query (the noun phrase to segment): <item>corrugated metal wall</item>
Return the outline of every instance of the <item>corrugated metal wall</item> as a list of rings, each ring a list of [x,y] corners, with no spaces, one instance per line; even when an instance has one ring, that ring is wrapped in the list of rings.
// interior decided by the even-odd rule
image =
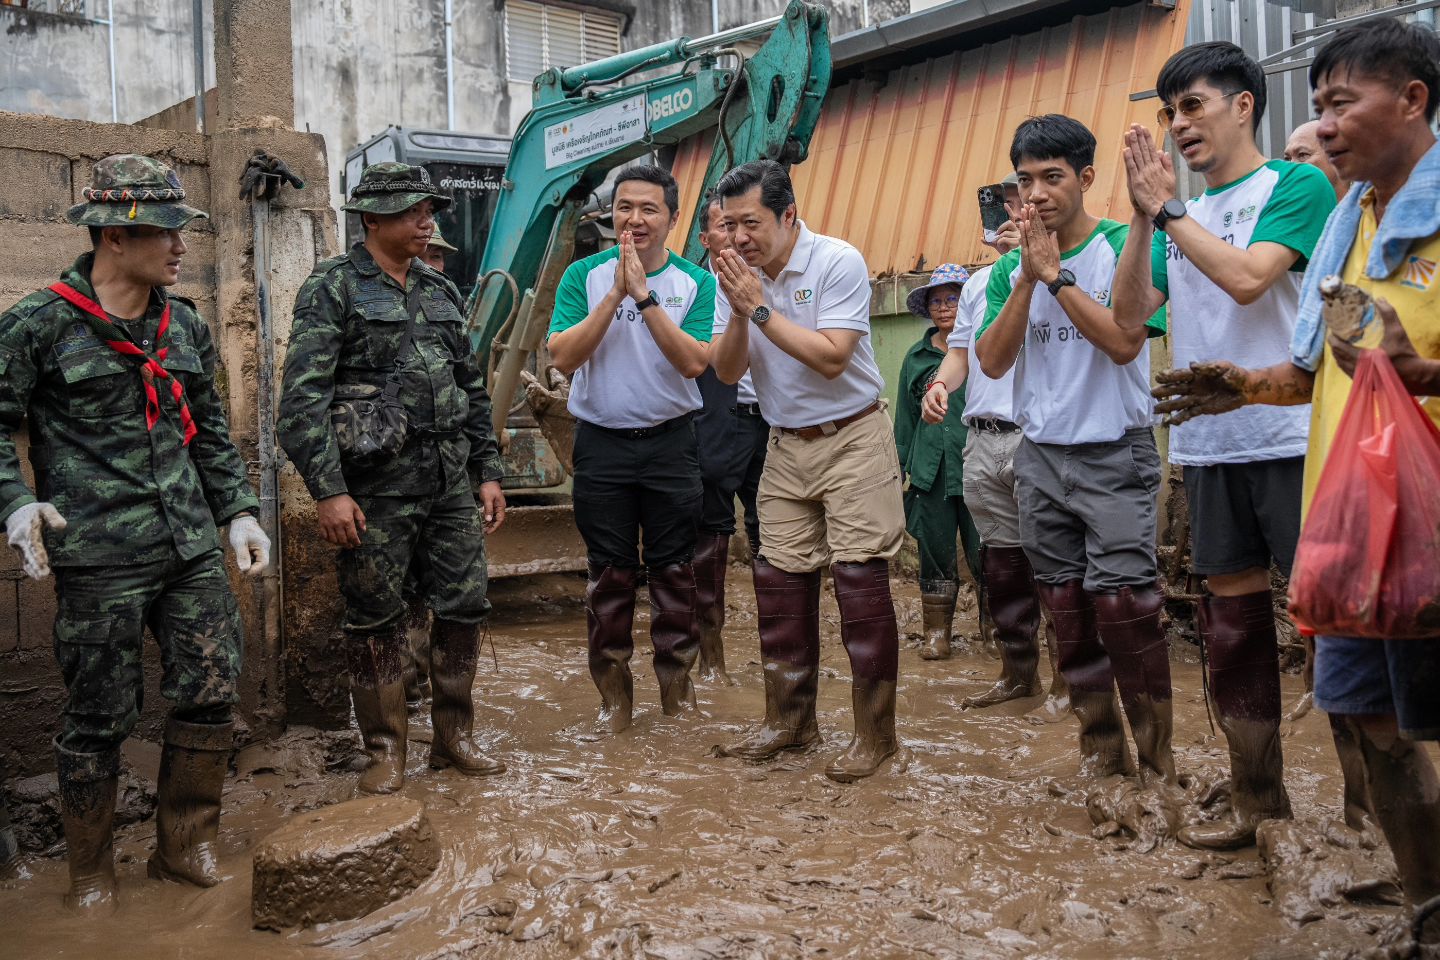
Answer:
[[[1097,181],[1090,195],[1092,213],[1129,217],[1118,153],[1122,132],[1132,122],[1154,124],[1155,101],[1130,102],[1130,93],[1151,88],[1161,64],[1184,43],[1190,0],[1182,0],[1175,12],[1135,3],[981,47],[931,59],[890,72],[882,83],[859,79],[831,90],[807,160],[793,170],[801,214],[813,229],[845,238],[863,251],[873,276],[928,269],[945,260],[976,264],[994,257],[981,243],[976,188],[999,179],[1009,171],[1008,149],[1014,127],[1027,116],[1050,112],[1068,113],[1088,124],[1099,140]],[[700,139],[682,146],[674,168],[688,203],[700,186],[709,152],[709,144]]]

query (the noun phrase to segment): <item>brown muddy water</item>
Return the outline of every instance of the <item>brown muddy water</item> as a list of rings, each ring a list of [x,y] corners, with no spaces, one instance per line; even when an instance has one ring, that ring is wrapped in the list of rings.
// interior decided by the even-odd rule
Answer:
[[[122,906],[116,917],[87,923],[70,918],[60,904],[66,876],[63,859],[30,859],[18,879],[0,883],[0,957],[172,958],[542,958],[1055,957],[1341,957],[1374,940],[1366,935],[1397,910],[1347,902],[1329,888],[1372,866],[1378,854],[1321,840],[1292,842],[1286,896],[1336,901],[1322,921],[1298,928],[1285,920],[1256,850],[1205,855],[1167,841],[1147,854],[1123,834],[1097,837],[1082,794],[1063,792],[1077,766],[1075,721],[1038,726],[1022,717],[1034,699],[979,712],[957,706],[992,682],[999,664],[964,645],[950,662],[922,662],[910,641],[902,652],[899,721],[904,750],[878,777],[850,786],[833,785],[821,773],[829,753],[844,748],[850,729],[849,684],[833,598],[826,586],[820,711],[826,749],[757,766],[709,755],[713,745],[735,738],[762,714],[763,688],[748,570],[731,569],[727,655],[737,687],[698,683],[700,718],[662,717],[648,660],[643,598],[637,612],[636,723],[618,738],[597,745],[578,740],[599,702],[586,671],[579,580],[557,577],[502,582],[494,590],[497,673],[486,649],[476,686],[477,726],[511,769],[503,777],[475,780],[425,766],[428,720],[412,718],[408,796],[425,804],[442,850],[438,870],[414,892],[362,919],[281,934],[250,929],[251,846],[294,814],[352,797],[357,774],[326,769],[353,754],[352,736],[294,729],[279,744],[242,750],[227,786],[220,840],[228,882],[204,891],[144,879],[154,821],[121,829],[116,842]],[[1340,814],[1341,784],[1324,714],[1314,711],[1283,730],[1288,782],[1301,832],[1315,840]],[[1197,661],[1185,646],[1174,653],[1177,757],[1181,770],[1211,781],[1224,775],[1226,754],[1206,723]],[[896,585],[902,630],[919,632],[919,596],[913,583]],[[134,743],[126,752],[141,774],[154,778],[158,750]],[[1284,678],[1287,703],[1300,695],[1298,678]]]

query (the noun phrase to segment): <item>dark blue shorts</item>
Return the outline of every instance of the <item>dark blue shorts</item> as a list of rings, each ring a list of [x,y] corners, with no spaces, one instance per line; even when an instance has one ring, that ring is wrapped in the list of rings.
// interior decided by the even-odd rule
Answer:
[[[1344,715],[1395,714],[1402,735],[1412,740],[1440,740],[1440,640],[1386,640],[1317,636],[1314,666],[1315,704],[1328,713]]]

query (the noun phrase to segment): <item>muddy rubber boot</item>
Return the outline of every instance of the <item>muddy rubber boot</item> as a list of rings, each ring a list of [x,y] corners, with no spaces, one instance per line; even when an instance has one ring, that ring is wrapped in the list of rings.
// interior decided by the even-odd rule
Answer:
[[[406,641],[402,649],[402,681],[405,686],[407,710],[411,715],[418,713],[424,701],[431,696],[429,678],[430,612],[422,599],[412,598],[407,605],[406,628]]]
[[[924,640],[919,656],[926,660],[948,660],[952,654],[951,644],[954,616],[960,584],[953,580],[921,580],[920,584],[922,607],[922,625]]]
[[[700,652],[700,626],[697,618],[695,577],[692,563],[682,563],[647,569],[651,614],[651,637],[654,650],[654,667],[659,685],[662,711],[668,717],[696,710],[696,695],[691,674]]]
[[[1081,581],[1073,580],[1057,585],[1037,583],[1037,588],[1055,629],[1057,670],[1068,686],[1071,706],[1080,726],[1080,773],[1083,778],[1100,778],[1116,774],[1131,774],[1134,769],[1125,737],[1111,660],[1099,637],[1094,606]]]
[[[1071,714],[1071,696],[1069,686],[1059,666],[1058,645],[1054,623],[1048,616],[1042,616],[1041,629],[1045,637],[1046,652],[1051,671],[1050,688],[1045,700],[1037,707],[1025,714],[1026,719],[1032,723],[1043,724],[1059,722]]]
[[[165,728],[158,783],[156,818],[156,849],[148,864],[148,877],[202,887],[214,886],[222,881],[216,847],[223,786],[233,748],[234,726],[232,722],[213,724],[187,722],[170,717]]]
[[[899,749],[895,731],[896,684],[898,677],[898,629],[890,587],[888,560],[876,559],[861,563],[837,562],[831,569],[841,621],[841,637],[851,664],[855,731],[848,748],[828,764],[825,773],[833,781],[847,783],[872,775]]]
[[[120,754],[118,750],[101,753],[80,753],[67,750],[55,743],[62,825],[66,840],[70,887],[64,898],[65,907],[82,914],[100,916],[113,913],[118,904],[114,865],[112,829],[117,791]]]
[[[1001,652],[1001,676],[987,692],[961,701],[963,708],[978,708],[991,706],[1012,700],[1040,695],[1044,690],[1038,675],[1040,604],[1031,566],[1022,548],[986,546],[982,553],[983,578],[994,636]]]
[[[1378,829],[1373,806],[1371,802],[1366,777],[1364,760],[1356,734],[1343,715],[1327,714],[1342,773],[1343,785],[1344,819],[1348,827],[1361,833]]]
[[[20,857],[18,842],[11,824],[3,789],[0,789],[0,880],[10,879],[18,873]]]
[[[1227,739],[1231,768],[1231,816],[1225,822],[1188,825],[1179,831],[1178,840],[1192,848],[1226,850],[1254,845],[1256,827],[1265,819],[1291,819],[1291,806],[1283,780],[1283,758],[1279,734],[1282,707],[1278,662],[1278,645],[1271,592],[1267,590],[1233,597],[1203,596],[1198,608],[1198,623],[1208,659],[1210,688],[1220,727]]]
[[[585,601],[587,616],[589,669],[602,701],[598,727],[608,734],[616,734],[630,727],[633,711],[633,678],[629,664],[633,651],[633,620],[637,574],[635,569],[609,566],[599,567],[591,566]]]
[[[477,777],[495,775],[505,772],[506,764],[485,754],[473,741],[474,710],[473,689],[480,644],[481,625],[459,623],[436,617],[430,630],[431,650],[431,676],[433,692],[432,717],[432,735],[429,765],[437,770],[452,767],[464,775]]]
[[[361,775],[358,786],[360,792],[368,794],[386,794],[396,792],[403,786],[408,746],[408,718],[403,680],[402,654],[406,640],[404,619],[379,633],[347,632],[347,656],[351,677],[351,698],[364,749],[370,762]]]
[[[1103,646],[1109,652],[1121,699],[1134,739],[1142,782],[1147,786],[1157,783],[1177,785],[1172,745],[1173,725],[1173,706],[1168,647],[1159,622],[1164,597],[1155,585],[1140,587],[1123,587],[1113,593],[1092,594],[1097,626]]]
[[[819,630],[820,570],[794,574],[782,570],[759,558],[752,563],[761,653],[764,666],[766,716],[760,729],[734,744],[720,747],[720,754],[757,762],[771,759],[786,750],[807,750],[821,743],[816,716],[820,646]]]
[[[696,587],[696,604],[700,633],[698,668],[700,677],[705,680],[730,685],[734,684],[726,669],[723,636],[725,621],[725,585],[730,537],[726,534],[704,534],[698,540],[693,565]]]
[[[1385,743],[1353,717],[1345,717],[1363,756],[1366,781],[1377,820],[1393,855],[1406,900],[1412,904],[1420,904],[1440,895],[1440,823],[1440,782],[1423,744],[1408,740],[1392,732]]]

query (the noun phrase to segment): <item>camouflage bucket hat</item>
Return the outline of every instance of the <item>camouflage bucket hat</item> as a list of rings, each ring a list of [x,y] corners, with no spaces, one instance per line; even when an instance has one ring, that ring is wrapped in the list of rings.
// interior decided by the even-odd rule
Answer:
[[[451,197],[434,186],[427,171],[423,167],[394,162],[385,162],[367,166],[343,210],[357,213],[394,214],[402,212],[426,199],[432,200],[437,211],[450,205]]]
[[[443,236],[437,223],[433,231],[427,246],[432,246],[448,252],[458,252],[458,248],[446,241]]]
[[[96,227],[115,226],[152,225],[168,229],[182,228],[194,219],[207,217],[207,213],[182,203],[186,195],[174,170],[163,161],[142,155],[110,155],[94,165],[90,186],[81,191],[86,201],[70,208],[66,215],[71,224]]]

